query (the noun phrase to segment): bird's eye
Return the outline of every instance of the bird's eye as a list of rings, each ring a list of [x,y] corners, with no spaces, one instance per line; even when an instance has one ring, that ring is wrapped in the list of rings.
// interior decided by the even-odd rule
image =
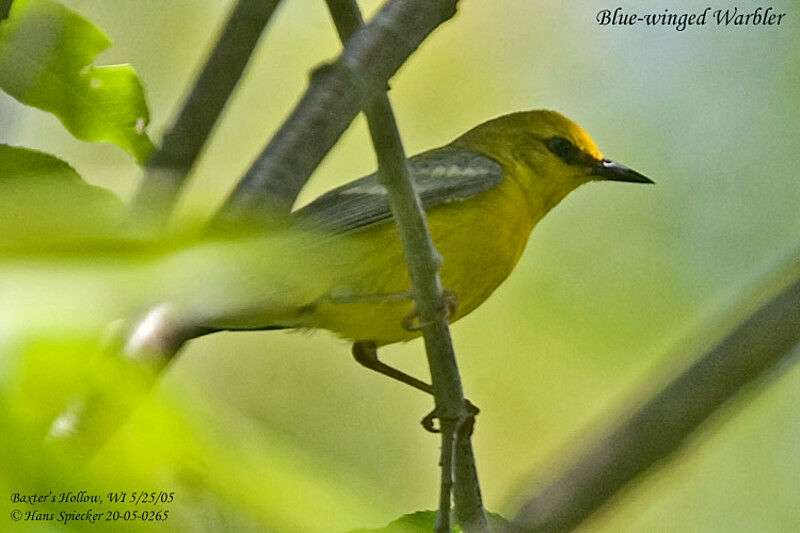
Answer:
[[[578,151],[576,147],[568,140],[562,137],[553,137],[548,140],[547,145],[549,150],[563,161],[568,164],[572,163]]]

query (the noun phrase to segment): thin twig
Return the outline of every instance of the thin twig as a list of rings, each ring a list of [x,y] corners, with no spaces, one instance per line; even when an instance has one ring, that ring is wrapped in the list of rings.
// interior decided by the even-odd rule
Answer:
[[[449,329],[439,274],[441,259],[433,244],[422,207],[408,170],[405,153],[389,99],[385,92],[380,92],[364,109],[378,160],[379,176],[389,193],[389,201],[397,226],[416,298],[416,306],[421,322],[430,325],[423,330],[442,437],[439,512],[436,522],[436,531],[450,533],[450,504],[453,482],[453,472],[456,435],[466,416],[464,409],[464,398]],[[488,531],[471,445],[460,449],[467,454],[457,464],[470,471],[459,478],[473,481],[475,486],[460,492],[471,496],[470,501],[456,501],[456,513],[463,519],[466,531]],[[346,42],[364,26],[356,0],[326,0],[342,43]],[[465,432],[462,439],[469,443],[469,435]]]
[[[215,222],[223,225],[253,218],[268,218],[288,213],[301,189],[317,166],[357,114],[376,96],[385,89],[388,80],[428,35],[439,25],[454,15],[457,0],[389,0],[366,26],[347,42],[340,56],[333,62],[316,69],[312,75],[308,89],[291,114],[240,182],[217,216]]]
[[[795,279],[771,300],[747,318],[713,348],[669,384],[622,424],[577,457],[559,476],[525,504],[513,523],[512,531],[569,531],[578,525],[629,482],[650,467],[677,451],[686,440],[704,421],[744,387],[780,363],[800,340],[800,279]]]
[[[458,432],[455,444],[454,485],[453,498],[455,503],[456,517],[463,530],[469,532],[487,531],[488,527],[482,500],[482,496],[470,436],[471,432],[462,427],[462,430]]]
[[[231,12],[221,33],[175,120],[164,135],[160,146],[148,160],[144,178],[132,205],[133,216],[157,227],[163,223],[169,212],[181,187],[242,75],[263,31],[280,0],[238,0]]]
[[[395,219],[415,294],[416,306],[421,323],[427,325],[423,331],[432,378],[437,411],[441,424],[441,479],[439,512],[436,524],[436,532],[450,532],[450,511],[456,434],[467,416],[460,377],[451,340],[439,274],[441,259],[433,244],[419,197],[409,174],[403,147],[390,102],[385,92],[380,92],[364,109],[379,165],[379,175],[389,194],[390,205]],[[465,531],[488,531],[476,473],[474,457],[470,453],[458,463],[472,472],[462,478],[471,478],[476,485],[462,494],[469,494],[478,500],[456,503],[459,518],[464,515]],[[355,0],[326,0],[342,42],[346,43],[363,28],[363,21]],[[467,516],[461,512],[463,506],[474,514]],[[469,435],[465,433],[463,439],[469,442]],[[465,447],[462,451],[471,452],[471,447]]]

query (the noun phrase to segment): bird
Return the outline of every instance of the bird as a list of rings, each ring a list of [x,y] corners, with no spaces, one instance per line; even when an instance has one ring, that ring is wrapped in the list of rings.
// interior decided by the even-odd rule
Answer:
[[[425,211],[433,241],[443,259],[440,274],[450,310],[451,323],[476,310],[511,273],[525,249],[532,231],[541,219],[574,189],[591,181],[654,183],[648,177],[604,157],[590,136],[581,127],[556,111],[535,110],[508,114],[483,122],[444,146],[408,158],[407,165]],[[353,342],[353,353],[358,363],[430,393],[430,385],[380,362],[377,357],[378,347],[413,339],[422,333],[414,320],[414,298],[397,230],[394,225],[387,191],[376,172],[327,192],[292,214],[293,223],[330,235],[318,257],[324,257],[325,293],[310,301],[298,301],[294,308],[270,313],[270,323],[220,323],[215,326],[227,329],[274,329],[293,328],[329,330]]]
[[[408,158],[407,165],[426,215],[432,239],[442,258],[440,274],[451,323],[467,315],[484,302],[513,271],[537,223],[572,191],[591,181],[654,183],[646,176],[604,157],[590,136],[577,124],[554,110],[534,110],[506,114],[479,124],[446,145]],[[221,330],[324,329],[352,342],[352,354],[360,364],[432,395],[431,385],[381,362],[376,354],[379,347],[420,337],[421,329],[414,307],[414,296],[399,237],[390,209],[388,193],[376,172],[331,190],[291,214],[290,225],[325,236],[314,241],[313,256],[304,257],[302,250],[287,251],[282,257],[304,273],[274,292],[275,298],[260,297],[260,309],[249,308],[215,317],[198,327],[192,325],[190,337]],[[163,307],[157,316],[142,321],[147,332],[159,330],[151,325],[164,317]],[[247,283],[271,283],[245,272]],[[262,290],[253,285],[253,294]]]

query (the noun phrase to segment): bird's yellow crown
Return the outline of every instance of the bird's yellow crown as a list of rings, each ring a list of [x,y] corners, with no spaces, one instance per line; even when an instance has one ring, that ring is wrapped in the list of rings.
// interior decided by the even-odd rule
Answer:
[[[516,157],[531,150],[541,152],[546,146],[547,141],[553,138],[560,137],[570,142],[581,151],[600,161],[604,157],[592,139],[579,125],[557,112],[549,110],[534,110],[507,114],[480,124],[459,137],[453,144],[464,145],[481,145],[490,150],[497,156]]]

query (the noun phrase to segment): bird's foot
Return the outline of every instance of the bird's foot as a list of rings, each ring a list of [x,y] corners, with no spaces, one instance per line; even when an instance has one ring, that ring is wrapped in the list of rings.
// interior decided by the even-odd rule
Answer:
[[[465,398],[464,403],[466,414],[462,420],[458,432],[460,436],[471,436],[473,431],[476,415],[480,413],[480,409]],[[441,433],[441,427],[436,427],[435,420],[439,419],[437,409],[434,409],[422,419],[421,424],[425,430],[431,433]]]
[[[435,317],[434,322],[442,318],[448,318],[456,311],[458,300],[457,294],[453,291],[448,289],[443,289],[443,300],[444,306],[440,316]],[[419,314],[416,307],[402,320],[402,327],[408,331],[418,331],[431,324],[420,320]]]

